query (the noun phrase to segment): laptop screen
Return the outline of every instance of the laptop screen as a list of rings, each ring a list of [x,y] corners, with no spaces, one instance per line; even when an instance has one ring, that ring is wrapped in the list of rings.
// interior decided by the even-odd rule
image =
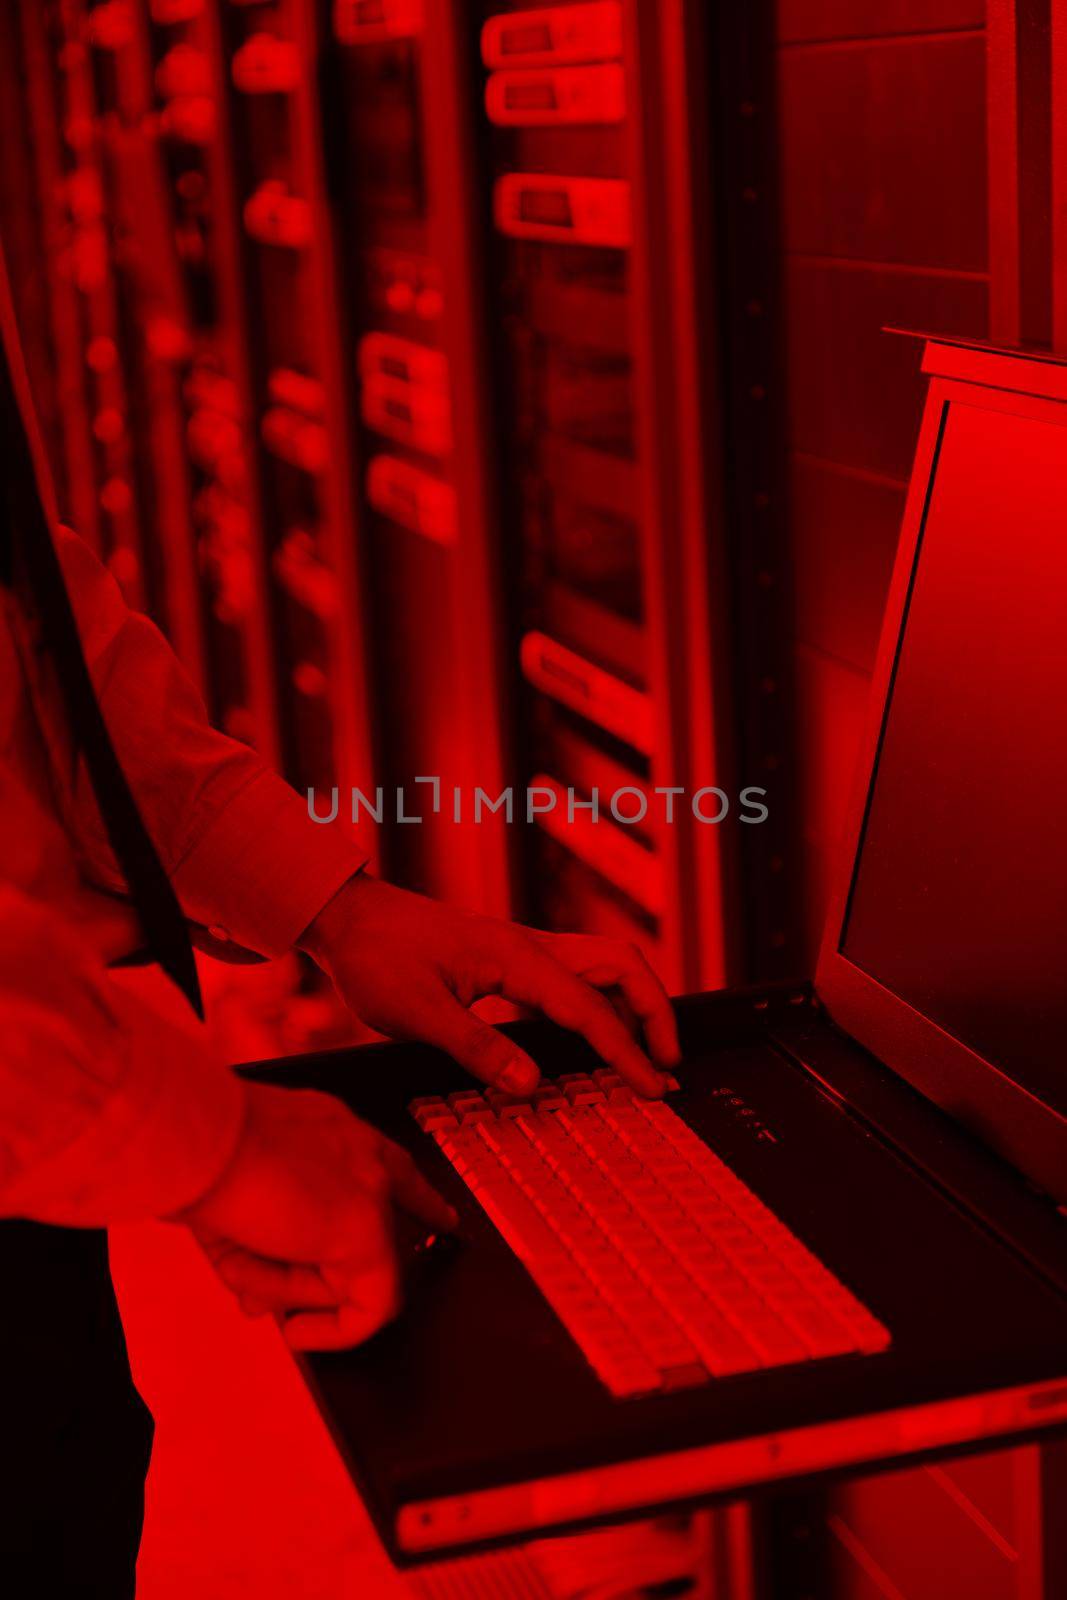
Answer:
[[[950,407],[918,552],[840,945],[846,959],[1050,1106],[1067,1111],[1067,529],[1067,430],[1049,422],[956,402]]]

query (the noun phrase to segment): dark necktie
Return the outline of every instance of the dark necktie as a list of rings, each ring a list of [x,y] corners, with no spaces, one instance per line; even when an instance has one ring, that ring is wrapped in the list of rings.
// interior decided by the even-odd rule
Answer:
[[[89,674],[68,593],[38,489],[31,452],[5,361],[0,357],[0,517],[0,577],[21,573],[25,578],[62,690],[72,739],[83,756],[104,827],[139,918],[149,957],[156,961],[186,995],[198,1016],[203,1017],[203,1004],[187,924],[171,884],[147,830],[113,746]]]

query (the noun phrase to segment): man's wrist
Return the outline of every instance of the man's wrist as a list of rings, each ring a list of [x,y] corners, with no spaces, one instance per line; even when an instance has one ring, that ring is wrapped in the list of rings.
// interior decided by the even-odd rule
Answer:
[[[376,882],[365,868],[359,868],[336,892],[314,918],[297,941],[297,947],[310,956],[324,970],[328,970],[331,952],[342,937],[351,932],[353,919],[358,919],[361,905],[369,894],[373,893],[372,885]]]
[[[250,1096],[255,1087],[231,1072],[229,1078],[240,1087],[239,1114],[224,1158],[208,1173],[198,1193],[179,1207],[161,1215],[161,1221],[196,1227],[203,1222],[203,1211],[227,1180],[246,1136],[251,1111]]]

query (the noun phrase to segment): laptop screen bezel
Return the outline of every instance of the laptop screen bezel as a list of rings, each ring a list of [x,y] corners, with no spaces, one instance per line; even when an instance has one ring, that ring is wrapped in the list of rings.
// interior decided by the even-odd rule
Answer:
[[[983,352],[976,365],[982,384],[955,377],[935,377],[931,383],[914,463],[871,687],[868,716],[861,743],[856,781],[842,836],[840,862],[830,900],[816,972],[816,992],[834,1020],[882,1063],[952,1115],[1062,1205],[1067,1203],[1067,1118],[853,963],[842,950],[850,902],[897,668],[905,640],[908,613],[936,478],[941,444],[954,405],[975,406],[1067,426],[1067,404],[1047,397],[1063,388],[1064,369],[1026,363],[1025,382],[1033,381],[1034,393],[992,388],[998,378],[1017,386],[1021,375],[1019,359]],[[944,351],[930,346],[924,369],[953,368]]]

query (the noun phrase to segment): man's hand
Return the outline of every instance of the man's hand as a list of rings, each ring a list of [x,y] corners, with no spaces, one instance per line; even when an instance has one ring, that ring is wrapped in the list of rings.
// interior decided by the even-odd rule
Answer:
[[[189,1225],[222,1279],[249,1315],[276,1314],[288,1343],[295,1348],[343,1348],[362,1342],[394,1315],[398,1304],[397,1268],[391,1222],[394,1204],[436,1230],[448,1231],[457,1225],[454,1212],[419,1174],[409,1155],[328,1095],[249,1084],[246,1121],[234,1158],[208,1194],[173,1220]]]
[[[646,1096],[661,1096],[665,1087],[661,1069],[671,1068],[680,1057],[675,1023],[665,990],[635,947],[599,937],[542,933],[456,909],[394,887],[361,873],[346,884],[308,928],[300,943],[328,973],[348,1007],[369,1026],[385,1034],[417,1039],[443,1048],[477,1077],[517,1095],[531,1092],[539,1078],[536,1064],[504,1035],[469,1012],[480,997],[495,994],[540,1011],[554,1021],[583,1035],[602,1060]],[[637,1043],[630,1022],[640,1024],[648,1053]]]

